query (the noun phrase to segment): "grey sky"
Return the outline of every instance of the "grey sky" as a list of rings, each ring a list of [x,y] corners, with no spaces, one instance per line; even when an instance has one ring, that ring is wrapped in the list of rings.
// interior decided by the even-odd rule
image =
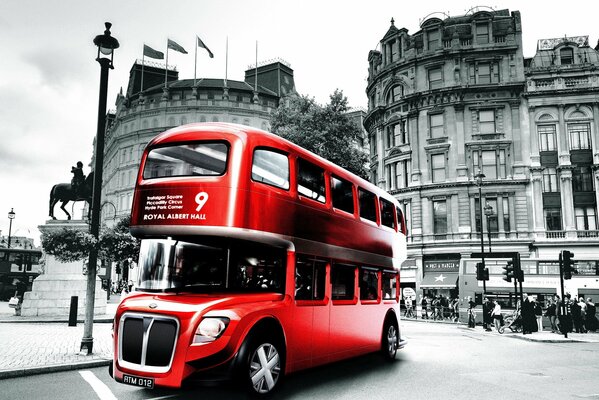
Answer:
[[[17,215],[13,223],[13,235],[38,237],[37,226],[46,222],[50,189],[54,183],[71,181],[70,167],[81,159],[88,174],[97,120],[99,66],[95,61],[96,49],[91,40],[104,30],[104,21],[113,22],[112,33],[122,44],[115,54],[115,69],[110,72],[108,109],[112,109],[119,89],[126,88],[130,69],[135,59],[140,58],[143,44],[165,52],[167,36],[187,49],[188,55],[169,51],[169,65],[176,65],[182,78],[194,78],[194,36],[198,34],[215,55],[211,60],[205,51],[198,49],[198,77],[225,78],[225,42],[229,39],[228,79],[242,80],[245,69],[255,62],[255,45],[258,40],[258,60],[263,61],[279,57],[289,62],[294,70],[297,91],[325,104],[336,88],[342,89],[353,107],[367,107],[365,92],[369,51],[375,49],[394,18],[396,27],[405,27],[412,33],[417,31],[422,18],[433,12],[441,11],[453,16],[462,15],[473,6],[469,1],[373,1],[313,0],[294,1],[230,0],[162,1],[150,0],[0,0],[0,48],[4,51],[0,61],[0,227],[3,236],[8,234],[8,211],[13,208]],[[582,0],[575,3],[504,1],[487,4],[496,9],[519,10],[522,14],[525,57],[533,57],[537,39],[567,36],[589,35],[591,46],[596,46],[599,33],[596,22],[599,9],[599,1]],[[57,205],[55,215],[63,216]]]

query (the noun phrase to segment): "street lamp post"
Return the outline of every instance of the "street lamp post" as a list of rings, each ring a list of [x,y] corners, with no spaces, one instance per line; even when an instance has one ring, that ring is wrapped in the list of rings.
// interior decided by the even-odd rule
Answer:
[[[485,176],[479,168],[477,175],[475,175],[476,183],[478,187],[479,195],[479,201],[480,223],[481,252],[481,261],[483,272],[486,267],[485,265],[484,248],[483,218],[482,195],[482,181]],[[483,278],[483,292],[481,300],[482,300],[483,319],[482,322],[483,329],[487,328],[486,327],[484,321],[484,317],[486,313],[486,309],[484,301],[484,298],[486,294],[486,282]]]
[[[8,213],[9,223],[9,228],[8,243],[7,248],[9,248],[10,250],[11,244],[11,236],[12,226],[12,222],[16,215],[13,208],[10,209],[12,210]]]
[[[492,251],[491,246],[491,235],[490,222],[490,218],[494,213],[493,207],[487,202],[484,208],[484,213],[487,219],[487,229],[489,245],[489,253],[493,252]],[[482,234],[482,229],[481,231],[481,236]]]
[[[113,69],[113,62],[114,50],[120,46],[117,39],[111,36],[110,28],[112,24],[106,21],[104,34],[95,37],[93,43],[98,47],[97,60],[101,67],[97,131],[96,136],[94,164],[94,176],[91,211],[90,233],[97,239],[99,235],[102,176],[103,168],[106,109],[109,69]],[[90,252],[88,266],[85,319],[84,324],[84,333],[80,350],[87,349],[87,354],[91,354],[93,349],[93,323],[95,296],[96,270],[98,251],[94,246]]]

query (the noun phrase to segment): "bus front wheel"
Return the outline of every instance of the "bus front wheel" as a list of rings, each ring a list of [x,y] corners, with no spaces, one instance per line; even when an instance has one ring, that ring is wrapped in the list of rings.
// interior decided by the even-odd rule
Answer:
[[[257,340],[255,339],[250,341],[250,345],[245,364],[242,368],[245,370],[244,375],[246,386],[252,394],[262,395],[266,395],[270,393],[275,389],[282,378],[283,372],[283,363],[284,355],[281,347],[276,340],[269,339]]]
[[[399,340],[399,332],[396,322],[388,320],[385,324],[383,331],[383,335],[382,346],[381,350],[384,357],[388,360],[394,360],[396,356]]]

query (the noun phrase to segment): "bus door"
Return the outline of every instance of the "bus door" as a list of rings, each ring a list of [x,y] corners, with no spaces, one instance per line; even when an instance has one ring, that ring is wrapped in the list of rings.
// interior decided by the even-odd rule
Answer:
[[[328,305],[329,301],[326,293],[327,261],[308,256],[298,255],[296,260],[295,279],[295,299],[294,330],[299,345],[294,348],[295,355],[294,359],[298,361],[298,367],[305,365],[314,365],[326,362],[326,358],[329,341],[329,312]]]

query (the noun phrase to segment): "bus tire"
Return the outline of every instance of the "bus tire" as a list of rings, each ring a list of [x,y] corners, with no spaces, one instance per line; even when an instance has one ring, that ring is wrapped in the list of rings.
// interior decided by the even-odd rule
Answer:
[[[262,335],[254,333],[242,346],[241,354],[242,358],[238,366],[237,376],[239,381],[252,395],[259,396],[269,395],[280,386],[284,374],[285,350],[282,341],[271,335]]]
[[[388,318],[384,324],[382,341],[381,352],[385,359],[391,361],[395,359],[397,352],[399,340],[399,332],[398,325],[394,318]]]

